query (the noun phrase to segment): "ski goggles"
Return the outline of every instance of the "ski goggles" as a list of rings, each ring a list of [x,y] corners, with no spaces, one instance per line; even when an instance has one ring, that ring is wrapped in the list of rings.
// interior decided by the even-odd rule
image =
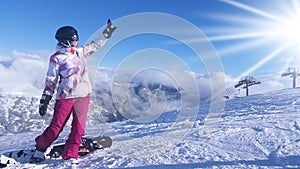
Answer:
[[[72,41],[78,41],[79,39],[79,38],[78,34],[73,34],[70,39]]]

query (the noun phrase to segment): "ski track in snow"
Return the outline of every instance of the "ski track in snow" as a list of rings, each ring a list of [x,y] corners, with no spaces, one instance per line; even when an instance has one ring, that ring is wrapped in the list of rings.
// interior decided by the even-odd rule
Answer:
[[[218,123],[216,130],[204,137],[200,134],[205,124],[203,117],[205,117],[205,106],[201,109],[197,120],[193,122],[189,121],[180,121],[175,124],[169,123],[154,123],[140,124],[129,120],[125,121],[106,124],[100,124],[87,130],[88,135],[96,135],[98,134],[109,135],[113,138],[113,144],[111,148],[98,151],[80,158],[80,164],[75,166],[63,161],[62,159],[49,159],[39,164],[19,164],[10,168],[47,168],[51,169],[64,168],[139,168],[143,169],[158,168],[164,169],[169,168],[246,168],[300,168],[300,89],[288,89],[269,93],[227,100],[221,119]],[[33,147],[34,139],[41,131],[18,134],[12,134],[0,137],[0,152],[4,152],[10,150],[29,147]],[[68,129],[62,133],[58,142],[62,142],[68,133]]]

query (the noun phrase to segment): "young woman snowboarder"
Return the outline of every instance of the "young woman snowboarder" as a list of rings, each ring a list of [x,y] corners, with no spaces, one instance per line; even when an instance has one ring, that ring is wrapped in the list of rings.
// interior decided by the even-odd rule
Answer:
[[[65,160],[70,160],[77,161],[78,155],[78,150],[81,142],[81,138],[84,134],[90,98],[91,86],[88,75],[86,60],[89,56],[103,46],[110,37],[116,28],[112,26],[112,22],[108,19],[107,26],[100,37],[81,47],[78,47],[78,42],[79,38],[77,30],[70,26],[64,26],[58,29],[55,35],[56,40],[58,41],[55,53],[50,58],[48,70],[46,78],[45,87],[42,96],[40,100],[39,113],[43,117],[46,113],[47,107],[55,91],[54,91],[57,87],[56,99],[52,121],[42,134],[35,139],[36,143],[36,150],[34,154],[31,158],[31,162],[40,162],[45,160],[45,151],[58,137],[65,125],[71,115],[73,116],[71,131],[66,141],[62,158]]]

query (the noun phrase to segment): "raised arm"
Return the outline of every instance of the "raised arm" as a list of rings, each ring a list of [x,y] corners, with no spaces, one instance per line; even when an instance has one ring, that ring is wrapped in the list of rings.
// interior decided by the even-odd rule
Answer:
[[[107,27],[103,30],[102,35],[89,43],[83,46],[83,53],[86,58],[88,57],[95,52],[105,44],[108,38],[109,39],[111,37],[113,32],[115,31],[116,27],[111,25],[113,24],[109,18],[107,22]]]

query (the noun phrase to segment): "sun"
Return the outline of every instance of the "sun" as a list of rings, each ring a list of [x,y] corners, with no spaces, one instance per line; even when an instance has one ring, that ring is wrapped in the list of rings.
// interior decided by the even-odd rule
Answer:
[[[299,14],[297,15],[284,18],[283,18],[277,23],[277,27],[274,31],[273,34],[276,39],[280,40],[284,43],[292,45],[296,47],[298,51],[299,55],[300,53],[300,16]]]
[[[222,2],[235,7],[240,10],[248,13],[247,18],[243,18],[240,16],[227,17],[226,19],[235,23],[236,31],[229,33],[220,35],[213,37],[213,40],[223,40],[221,41],[230,40],[248,40],[245,49],[249,46],[259,45],[267,47],[268,49],[272,48],[267,55],[261,57],[259,61],[248,68],[245,72],[241,73],[241,76],[249,75],[284,52],[290,56],[285,56],[285,61],[284,66],[294,63],[298,63],[300,67],[300,0],[271,1],[269,6],[253,6],[240,2],[242,1],[226,0],[221,0]],[[236,51],[241,50],[241,48],[235,48],[227,49],[227,50]],[[273,10],[265,10],[268,8]]]

